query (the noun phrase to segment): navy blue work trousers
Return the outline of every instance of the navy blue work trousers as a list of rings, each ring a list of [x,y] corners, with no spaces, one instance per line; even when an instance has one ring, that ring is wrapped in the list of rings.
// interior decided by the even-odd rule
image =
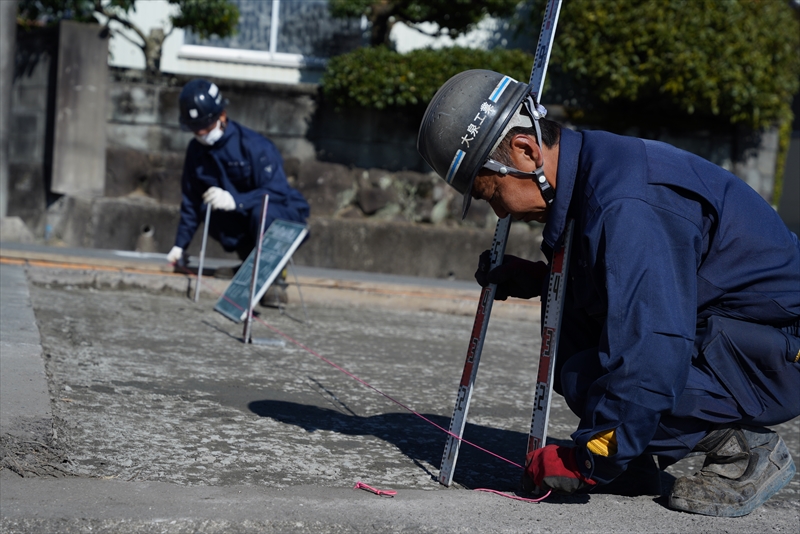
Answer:
[[[686,387],[678,399],[673,412],[662,414],[657,432],[643,453],[657,455],[662,469],[683,458],[715,425],[738,424],[752,426],[768,426],[782,423],[800,415],[800,364],[796,361],[800,347],[800,322],[784,328],[751,323],[712,315],[704,328],[698,329]],[[567,356],[560,364],[560,389],[572,411],[581,417],[592,384],[606,373],[601,366],[597,348],[583,348],[578,352],[571,352],[569,339],[562,336],[560,354]]]
[[[209,231],[210,236],[220,242],[224,249],[229,252],[236,252],[240,259],[244,260],[254,248],[260,231],[261,207],[249,210],[244,214],[238,211],[227,211],[217,210],[213,211],[210,218]],[[292,221],[298,221],[298,210],[276,203],[269,204],[265,224],[265,231],[275,219],[280,219]]]

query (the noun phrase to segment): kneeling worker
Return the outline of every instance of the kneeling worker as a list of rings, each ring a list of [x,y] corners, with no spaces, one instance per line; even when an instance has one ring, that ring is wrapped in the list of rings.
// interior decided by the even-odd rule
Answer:
[[[275,218],[304,223],[309,215],[309,205],[300,192],[289,186],[283,167],[282,157],[273,143],[261,135],[229,119],[225,109],[227,103],[216,84],[196,78],[185,85],[179,96],[180,122],[182,129],[194,132],[195,138],[188,144],[182,178],[182,200],[179,223],[174,245],[167,257],[167,262],[174,263],[180,260],[193,237],[204,214],[202,204],[215,211],[210,218],[209,235],[218,241],[227,252],[236,252],[240,259],[245,259],[256,245],[260,229],[261,206],[264,194],[269,194],[266,228]],[[284,274],[262,298],[262,305],[275,306],[287,302]]]
[[[528,454],[522,486],[562,492],[588,491],[634,473],[659,476],[652,457],[657,456],[661,470],[691,453],[706,455],[700,472],[677,479],[668,499],[672,509],[715,516],[744,516],[789,483],[796,469],[784,440],[769,427],[800,416],[800,244],[769,204],[739,178],[706,160],[663,143],[595,131],[574,132],[542,117],[546,112],[530,95],[531,87],[492,71],[466,71],[451,78],[434,96],[419,127],[418,150],[434,170],[465,197],[464,214],[472,198],[487,200],[497,216],[544,223],[542,251],[550,259],[569,219],[575,220],[554,387],[581,421],[572,436],[575,447],[548,445]],[[540,296],[549,271],[545,264],[507,256],[502,265],[490,270],[485,252],[475,276],[482,285],[497,283],[497,298]]]

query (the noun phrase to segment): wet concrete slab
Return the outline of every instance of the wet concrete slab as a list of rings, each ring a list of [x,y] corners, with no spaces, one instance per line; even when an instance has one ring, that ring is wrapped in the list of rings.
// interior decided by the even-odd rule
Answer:
[[[197,305],[184,295],[151,282],[110,286],[124,289],[99,289],[73,273],[29,268],[30,296],[40,334],[58,446],[66,452],[64,480],[20,479],[7,470],[0,472],[3,529],[9,532],[37,532],[60,524],[64,531],[103,531],[314,532],[359,531],[377,527],[389,531],[467,531],[702,532],[707,531],[752,532],[769,520],[780,531],[793,532],[798,520],[800,487],[798,476],[763,508],[739,521],[674,513],[665,508],[663,498],[608,495],[556,498],[538,506],[465,490],[484,487],[509,492],[517,489],[520,468],[464,445],[450,490],[435,481],[446,436],[432,425],[347,374],[345,370],[442,427],[449,423],[473,318],[471,314],[398,304],[398,300],[346,298],[342,292],[315,299],[309,294],[306,324],[293,319],[305,316],[295,299],[288,309],[291,316],[262,308],[253,335],[286,341],[283,347],[243,344],[242,328],[212,310],[216,297],[206,293]],[[523,459],[539,350],[537,317],[498,313],[490,324],[465,438],[519,464]],[[555,394],[549,436],[567,441],[578,420]],[[800,456],[800,418],[778,427],[796,459]],[[358,481],[399,493],[389,500],[350,489]],[[670,467],[665,482],[696,469],[696,458]],[[39,513],[31,512],[38,497]]]
[[[54,397],[54,415],[71,441],[69,448],[76,474],[135,480],[155,480],[186,484],[254,484],[278,487],[301,484],[347,487],[357,480],[399,488],[438,488],[434,479],[445,441],[442,432],[327,363],[322,356],[440,425],[448,427],[472,318],[446,314],[314,304],[308,308],[309,323],[302,324],[273,310],[263,310],[260,319],[292,339],[282,348],[241,343],[242,327],[212,311],[214,301],[204,299],[197,305],[181,297],[138,292],[32,287],[32,294]],[[519,463],[524,451],[537,349],[537,324],[500,320],[492,321],[465,437]],[[519,478],[519,468],[474,451],[462,451],[455,482],[470,487],[514,488]],[[554,418],[553,429],[566,438],[573,423],[567,413]],[[276,338],[280,335],[258,321],[254,326],[255,337]]]

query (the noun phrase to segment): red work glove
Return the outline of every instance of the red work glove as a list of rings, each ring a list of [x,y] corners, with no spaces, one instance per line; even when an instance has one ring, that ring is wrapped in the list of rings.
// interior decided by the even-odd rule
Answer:
[[[567,495],[585,487],[597,485],[595,481],[585,478],[578,470],[574,448],[555,445],[549,445],[531,452],[527,455],[525,470],[522,477],[523,490],[530,492],[551,490],[557,493]]]
[[[522,259],[512,255],[505,255],[502,264],[490,270],[491,260],[490,251],[486,250],[481,254],[478,268],[475,274],[476,281],[483,287],[492,284],[498,284],[494,300],[506,300],[509,296],[527,299],[541,295],[542,287],[549,273],[549,267],[543,262],[534,262]]]

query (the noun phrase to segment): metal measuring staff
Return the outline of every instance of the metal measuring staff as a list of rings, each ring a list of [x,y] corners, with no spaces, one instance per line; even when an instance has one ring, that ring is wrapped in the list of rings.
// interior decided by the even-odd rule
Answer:
[[[482,290],[470,340],[464,369],[450,426],[450,433],[444,451],[439,474],[439,482],[447,487],[451,484],[466,421],[473,389],[496,289],[496,284],[491,284]],[[539,104],[561,6],[561,0],[549,0],[546,6],[533,65],[529,82],[535,102]],[[510,215],[498,221],[491,250],[491,269],[501,265],[507,244],[510,225]]]
[[[574,220],[569,219],[561,241],[553,256],[548,286],[548,291],[542,324],[542,339],[531,421],[531,425],[527,445],[527,452],[529,453],[546,445],[547,432],[551,403],[556,359],[563,315],[563,307],[574,227]]]
[[[260,226],[259,236],[256,247],[256,251],[250,288],[250,294],[248,304],[248,310],[245,322],[243,334],[243,341],[246,343],[252,343],[251,330],[252,320],[255,303],[254,303],[259,271],[259,265],[261,256],[262,242],[264,236],[269,194],[265,194],[263,199]]]
[[[209,231],[210,217],[212,209],[208,204],[205,204],[206,210],[203,235],[199,261],[199,265],[196,284],[194,298],[194,302],[198,302],[199,298],[203,272],[207,241]]]

